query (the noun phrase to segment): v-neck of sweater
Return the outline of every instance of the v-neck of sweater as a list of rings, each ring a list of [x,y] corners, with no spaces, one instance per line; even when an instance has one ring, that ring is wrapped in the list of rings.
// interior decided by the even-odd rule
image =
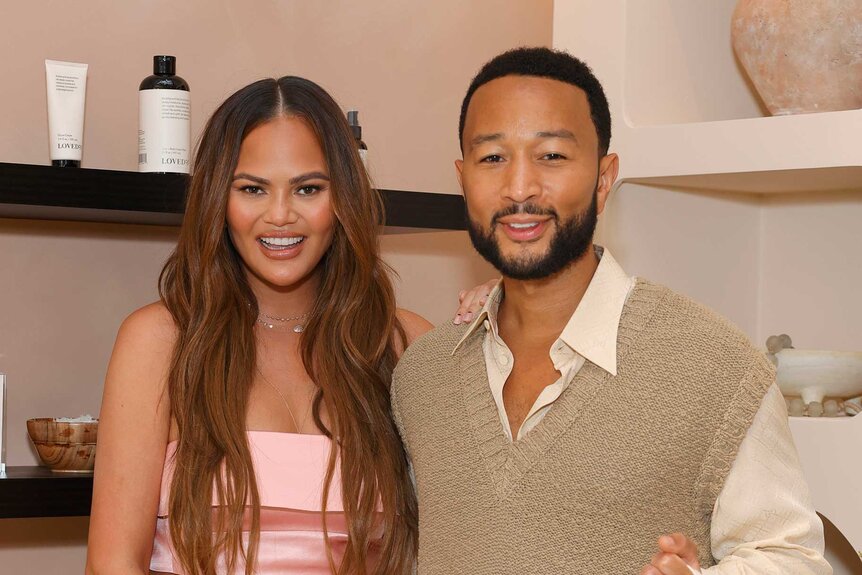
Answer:
[[[484,333],[480,330],[466,339],[456,354],[458,369],[462,382],[463,403],[483,462],[493,482],[497,496],[505,500],[527,471],[539,461],[560,435],[577,422],[604,385],[612,384],[613,375],[587,360],[564,392],[541,422],[525,436],[516,441],[510,441],[503,429],[489,385],[482,345]],[[625,372],[625,359],[644,326],[648,323],[661,300],[663,288],[644,280],[638,279],[624,307],[617,336],[618,375]]]

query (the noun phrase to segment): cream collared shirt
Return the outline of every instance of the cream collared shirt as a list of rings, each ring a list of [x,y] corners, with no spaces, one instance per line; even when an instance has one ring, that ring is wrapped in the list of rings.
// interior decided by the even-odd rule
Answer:
[[[785,401],[774,384],[768,391],[743,441],[714,507],[711,528],[711,545],[717,566],[702,570],[703,575],[784,574],[832,574],[832,569],[823,558],[824,544],[822,524],[812,505],[788,424]],[[595,251],[600,258],[598,267],[580,303],[549,352],[553,365],[562,376],[541,392],[517,433],[520,440],[537,425],[572,381],[587,359],[611,374],[617,375],[616,352],[617,332],[624,305],[636,279],[627,275],[607,250],[597,246]],[[513,436],[503,400],[503,388],[513,368],[514,357],[497,330],[497,314],[502,296],[502,283],[490,293],[487,302],[454,350],[472,333],[479,329],[486,330],[483,346],[489,383],[503,429],[511,441]]]

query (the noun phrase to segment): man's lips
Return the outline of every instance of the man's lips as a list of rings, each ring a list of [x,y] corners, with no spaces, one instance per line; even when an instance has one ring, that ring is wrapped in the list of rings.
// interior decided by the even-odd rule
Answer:
[[[497,220],[497,225],[502,229],[504,234],[512,240],[520,242],[535,240],[541,236],[546,228],[551,218],[547,217],[541,217],[507,216]]]

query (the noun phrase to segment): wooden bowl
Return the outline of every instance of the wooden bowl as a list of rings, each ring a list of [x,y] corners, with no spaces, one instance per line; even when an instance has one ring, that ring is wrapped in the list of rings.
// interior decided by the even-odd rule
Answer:
[[[55,472],[78,473],[92,473],[94,468],[98,421],[76,422],[64,422],[56,421],[52,418],[39,418],[27,420],[28,433],[43,464]]]

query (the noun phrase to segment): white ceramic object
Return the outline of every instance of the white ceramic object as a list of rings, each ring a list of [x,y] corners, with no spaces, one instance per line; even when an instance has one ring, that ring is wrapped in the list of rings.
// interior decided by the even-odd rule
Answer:
[[[854,397],[862,394],[862,352],[849,352],[784,349],[775,354],[777,361],[777,383],[784,396],[801,396],[804,403],[822,402],[824,397],[845,398]]]

